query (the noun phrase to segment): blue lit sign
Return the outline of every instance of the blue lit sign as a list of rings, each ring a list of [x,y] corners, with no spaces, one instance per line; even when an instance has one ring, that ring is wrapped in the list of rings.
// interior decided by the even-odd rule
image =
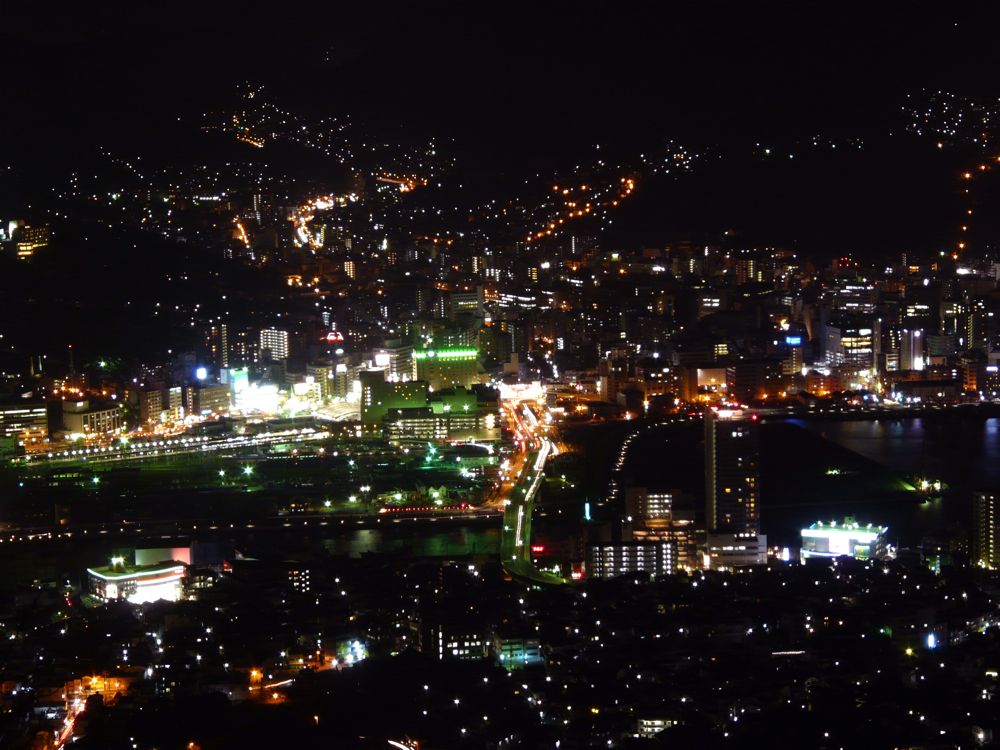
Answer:
[[[799,346],[802,342],[802,338],[799,336],[786,336],[785,344],[792,346]]]

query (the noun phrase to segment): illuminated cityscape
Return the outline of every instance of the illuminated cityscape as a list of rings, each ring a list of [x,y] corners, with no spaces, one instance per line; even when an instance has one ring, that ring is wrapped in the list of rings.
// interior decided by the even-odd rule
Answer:
[[[307,747],[415,750],[642,748],[982,748],[1000,733],[1000,348],[1000,92],[996,91],[994,20],[985,8],[846,3],[829,10],[788,2],[724,9],[694,2],[614,8],[565,3],[289,5],[232,9],[181,2],[165,7],[10,8],[1,58],[8,75],[0,179],[0,750],[214,750]]]

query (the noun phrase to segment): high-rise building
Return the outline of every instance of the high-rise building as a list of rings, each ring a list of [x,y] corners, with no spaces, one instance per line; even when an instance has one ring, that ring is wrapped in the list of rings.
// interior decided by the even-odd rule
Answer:
[[[702,567],[697,548],[704,543],[704,530],[695,524],[695,508],[688,498],[676,492],[649,493],[646,487],[628,487],[625,494],[625,518],[631,529],[631,534],[622,538],[638,542],[668,542],[673,545],[675,566],[679,569]]]
[[[873,284],[849,280],[840,280],[825,288],[823,297],[832,309],[850,314],[858,314],[872,317],[876,312],[878,301],[878,288]]]
[[[260,347],[262,354],[266,356],[267,352],[270,352],[270,359],[275,360],[284,360],[288,358],[289,348],[289,341],[288,332],[284,330],[274,329],[263,329],[260,334]]]
[[[742,532],[757,532],[759,528],[758,498],[759,494],[759,434],[757,417],[742,411],[721,411],[709,410],[705,417],[706,504],[706,523],[709,531]]]
[[[223,368],[227,368],[243,366],[257,362],[259,358],[259,336],[254,329],[239,327],[224,323],[220,327],[220,340],[222,364]]]
[[[139,420],[142,424],[154,423],[162,420],[161,416],[164,411],[163,397],[164,393],[161,387],[151,387],[147,388],[130,388],[128,392],[128,402],[134,411],[138,408]]]
[[[669,492],[663,493],[651,493],[644,487],[628,487],[625,493],[625,515],[634,519],[671,518],[673,506],[673,493]]]
[[[729,398],[743,404],[754,400],[779,397],[784,390],[785,381],[782,362],[778,359],[770,358],[758,361],[738,361],[731,364],[726,368],[727,391]]]
[[[1000,567],[1000,548],[998,544],[1000,513],[1000,492],[989,490],[979,490],[973,493],[973,563],[992,568]]]
[[[871,369],[876,363],[877,346],[881,340],[880,333],[876,330],[877,323],[868,322],[845,324],[840,327],[842,355],[844,363],[856,369]]]
[[[705,415],[706,517],[709,562],[712,568],[766,563],[766,537],[759,535],[759,431],[756,415],[740,411],[710,411]]]

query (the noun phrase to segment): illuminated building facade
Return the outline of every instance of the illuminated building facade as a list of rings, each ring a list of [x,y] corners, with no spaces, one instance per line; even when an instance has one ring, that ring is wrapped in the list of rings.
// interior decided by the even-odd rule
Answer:
[[[412,355],[413,359],[413,380],[425,381],[434,390],[458,386],[468,387],[481,382],[477,349],[447,349],[414,351]]]
[[[117,404],[92,407],[87,399],[73,402],[67,401],[62,402],[64,427],[69,433],[89,435],[113,433],[120,431],[122,426],[121,411],[121,405]]]
[[[412,378],[413,368],[412,356],[413,350],[412,344],[407,344],[399,340],[389,340],[383,348],[374,349],[374,363],[376,368],[388,368],[388,379],[393,380],[407,381]]]
[[[631,487],[626,489],[625,506],[626,519],[631,525],[631,540],[641,542],[668,542],[672,544],[675,555],[675,564],[678,569],[700,568],[702,563],[697,549],[704,541],[704,530],[696,526],[694,506],[685,498],[678,506],[677,492],[649,493],[645,487]]]
[[[493,637],[493,649],[500,665],[510,671],[531,666],[544,665],[544,658],[540,642],[537,638],[527,638],[516,636],[506,636],[496,632]]]
[[[1000,567],[1000,527],[1000,492],[989,490],[979,490],[973,493],[973,563],[990,568]]]
[[[384,437],[393,442],[412,441],[475,440],[479,442],[498,441],[501,437],[501,433],[496,415],[473,412],[450,412],[436,413],[432,407],[413,407],[415,408],[391,409],[385,416],[382,424]]]
[[[145,390],[139,390],[129,389],[128,394],[128,402],[134,408],[138,408],[140,420],[143,424],[159,421],[163,410],[163,390],[156,388]]]
[[[837,557],[845,555],[859,559],[882,559],[888,554],[888,543],[886,537],[887,527],[874,526],[870,524],[863,526],[855,522],[853,518],[846,518],[843,523],[832,522],[830,523],[818,522],[801,531],[802,543],[800,555],[803,560],[813,557]]]
[[[759,489],[759,430],[756,416],[742,411],[721,411],[709,410],[705,416],[706,502],[706,523],[709,530],[736,533],[748,532],[757,533],[759,529],[758,495]]]
[[[759,430],[756,416],[740,411],[710,411],[705,414],[706,511],[708,565],[715,570],[750,565],[766,564],[766,536],[759,534]]]
[[[48,246],[51,236],[51,231],[48,224],[34,226],[25,226],[22,230],[17,242],[17,254],[21,257],[27,257],[33,255],[34,251]]]
[[[237,327],[230,324],[223,323],[220,327],[220,349],[223,368],[247,365],[258,361],[260,352],[259,343],[259,335],[254,333],[253,329]]]
[[[428,404],[427,382],[386,382],[384,371],[378,370],[358,373],[361,386],[361,423],[368,427],[380,425],[390,410],[425,408]]]
[[[263,357],[269,355],[271,360],[284,360],[288,358],[289,352],[289,336],[287,331],[276,329],[265,329],[260,332],[260,350]]]
[[[440,660],[453,659],[475,661],[480,661],[487,656],[489,643],[482,624],[474,622],[448,622],[439,624],[430,631],[430,649]]]
[[[473,291],[456,291],[448,294],[446,300],[446,317],[453,320],[460,315],[470,315],[481,318],[485,317],[484,302],[484,287],[479,286]]]
[[[626,516],[632,519],[668,519],[672,518],[673,500],[673,493],[649,493],[646,487],[628,487],[625,493],[625,510]]]
[[[826,287],[824,297],[832,309],[853,315],[863,315],[870,316],[876,313],[878,302],[878,289],[874,284],[843,280]]]
[[[608,578],[640,572],[658,576],[673,574],[676,568],[676,553],[673,543],[661,541],[653,542],[592,543],[587,546],[586,561],[586,570],[589,578]]]
[[[138,604],[162,600],[177,601],[181,599],[183,594],[183,580],[186,569],[184,564],[173,561],[168,561],[145,566],[126,565],[121,558],[114,558],[110,566],[88,569],[89,592],[103,602],[123,599]]]
[[[232,402],[232,394],[229,386],[222,384],[214,384],[201,387],[187,387],[186,392],[189,413],[194,415],[225,414],[229,412]]]
[[[43,402],[26,402],[21,400],[16,403],[0,403],[0,436],[7,438],[14,438],[26,442],[33,440],[41,440],[49,437],[47,405]]]
[[[853,324],[841,326],[841,336],[840,341],[843,353],[843,362],[855,369],[869,370],[875,365],[876,345],[881,339],[880,334],[873,328],[871,323],[859,324]]]
[[[767,564],[767,541],[766,536],[750,532],[728,533],[710,532],[707,536],[707,552],[708,558],[707,567],[713,570],[726,570],[734,568]]]
[[[290,566],[288,572],[289,582],[294,590],[301,593],[307,593],[311,592],[310,571],[306,566]]]

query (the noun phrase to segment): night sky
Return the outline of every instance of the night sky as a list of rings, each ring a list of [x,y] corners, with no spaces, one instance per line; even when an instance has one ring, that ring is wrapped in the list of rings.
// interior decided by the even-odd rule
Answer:
[[[817,135],[878,140],[904,131],[900,108],[907,94],[935,88],[995,100],[1000,88],[995,71],[992,8],[989,3],[937,4],[903,3],[588,3],[558,2],[455,2],[273,3],[262,6],[195,2],[82,4],[58,7],[27,3],[7,9],[0,65],[6,82],[0,166],[14,165],[0,193],[6,201],[44,189],[87,161],[100,146],[183,159],[200,135],[193,124],[201,113],[233,104],[239,83],[264,84],[273,100],[293,111],[314,116],[350,116],[401,126],[413,134],[454,141],[451,148],[473,169],[533,169],[569,163],[591,144],[628,145],[673,138],[699,149],[795,140]],[[838,223],[851,206],[910,189],[934,164],[914,165],[906,153],[896,163],[877,153],[873,163],[884,185],[863,187],[827,222]],[[832,195],[841,196],[868,166],[860,165],[833,179]],[[714,178],[713,186],[697,188],[707,201],[732,201],[732,189],[718,193],[725,180]],[[876,216],[860,217],[862,235],[878,229]],[[743,174],[733,184],[752,184],[756,177]],[[935,202],[938,194],[925,192],[917,201]],[[723,226],[729,214],[706,219]]]

